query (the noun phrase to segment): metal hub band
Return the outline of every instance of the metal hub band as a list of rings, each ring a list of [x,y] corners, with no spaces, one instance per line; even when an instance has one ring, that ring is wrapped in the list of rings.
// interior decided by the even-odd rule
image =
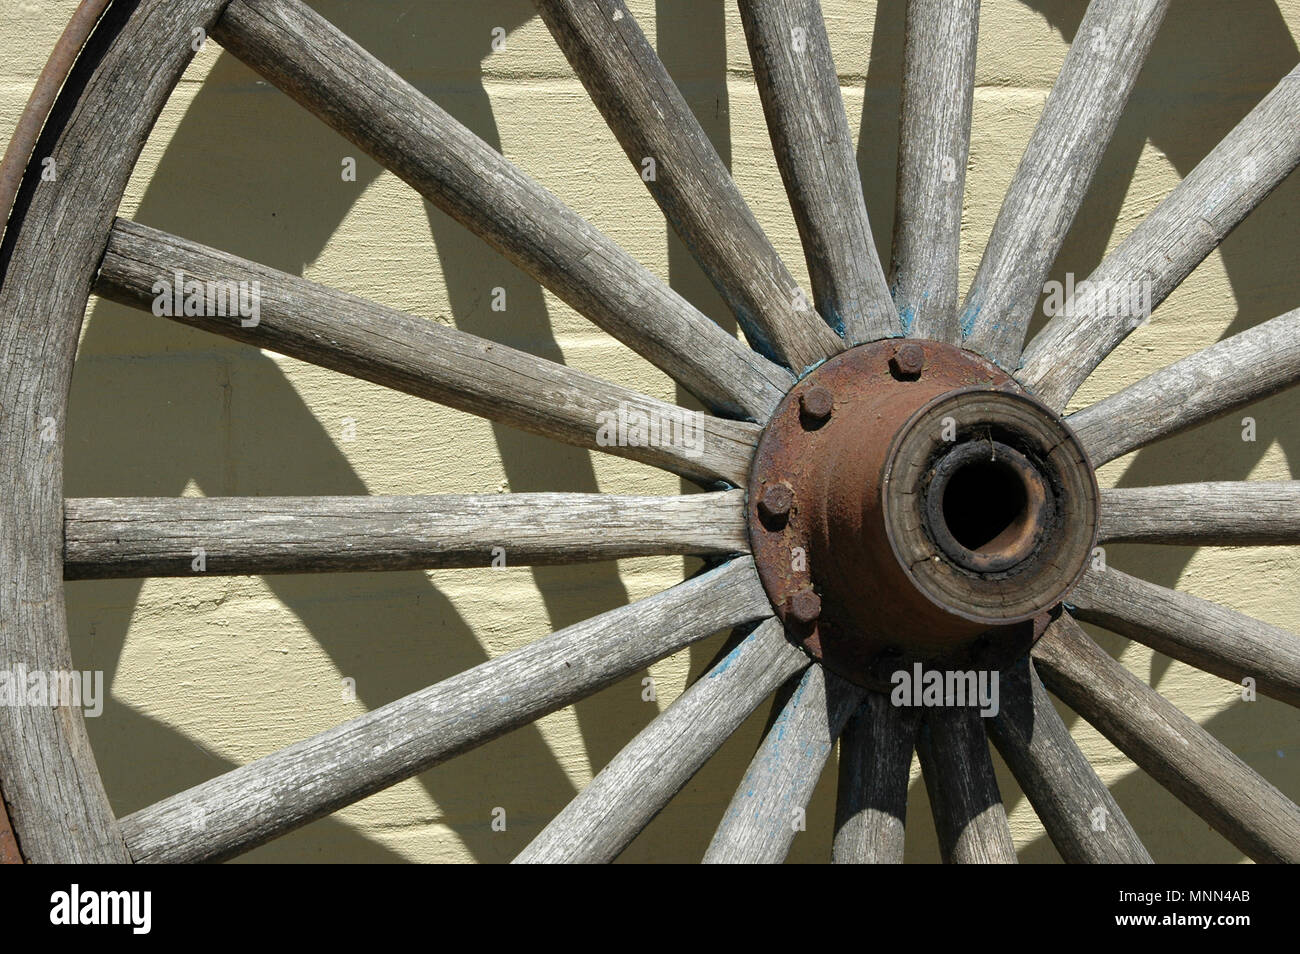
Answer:
[[[1091,466],[1081,445],[1059,416],[1035,400],[994,363],[952,346],[930,342],[884,340],[850,349],[813,370],[791,390],[762,435],[750,480],[748,515],[752,549],[767,593],[792,638],[839,675],[880,689],[894,670],[917,660],[933,666],[998,667],[1028,649],[1053,609],[1082,573],[1096,541],[1098,491]]]

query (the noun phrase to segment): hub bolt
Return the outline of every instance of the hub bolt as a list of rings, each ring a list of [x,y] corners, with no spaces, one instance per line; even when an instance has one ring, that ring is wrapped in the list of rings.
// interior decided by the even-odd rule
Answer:
[[[822,607],[821,600],[817,593],[810,588],[804,588],[791,595],[787,601],[787,612],[790,618],[802,625],[810,625],[818,620]]]
[[[790,487],[784,483],[773,483],[765,487],[758,503],[758,511],[764,522],[770,527],[779,527],[784,525],[788,519],[794,500],[794,495]]]
[[[914,342],[906,342],[899,345],[889,363],[892,371],[896,377],[907,379],[915,379],[921,375],[925,362],[925,353],[921,346]]]
[[[834,403],[834,396],[830,390],[822,386],[815,385],[800,393],[799,400],[801,417],[805,425],[818,425],[825,422],[832,414]]]

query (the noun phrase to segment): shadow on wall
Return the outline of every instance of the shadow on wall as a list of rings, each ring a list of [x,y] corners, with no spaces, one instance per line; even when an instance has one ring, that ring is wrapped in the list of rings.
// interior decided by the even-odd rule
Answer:
[[[89,316],[71,398],[67,485],[68,495],[177,495],[192,482],[206,495],[361,494],[369,490],[274,361],[232,343],[102,302]],[[223,93],[229,82],[252,78],[241,64],[224,54],[180,123],[139,208],[138,220],[296,274],[320,255],[362,191],[381,171],[361,157],[354,189],[318,189],[355,149],[277,91]],[[1228,12],[1210,0],[1176,3],[1057,268],[1085,275],[1099,260],[1147,137],[1185,174],[1297,59],[1295,46],[1272,3],[1251,3]],[[422,573],[268,577],[265,582],[342,671],[355,676],[361,703],[370,709],[486,660],[480,640],[444,594]],[[525,0],[491,0],[470,4],[393,0],[382,23],[352,4],[333,0],[312,5],[494,146],[501,146],[480,69],[495,25],[512,31],[535,14]],[[419,777],[439,815],[478,861],[507,861],[576,793],[539,731],[529,726]],[[541,289],[461,227],[426,204],[456,326],[560,361]],[[114,700],[89,728],[111,800],[124,814],[235,766],[173,729]],[[1236,301],[1230,334],[1298,304],[1292,257],[1300,236],[1300,182],[1277,191],[1222,249]],[[1258,406],[1259,442],[1242,445],[1235,426],[1217,423],[1133,456],[1125,484],[1244,478],[1273,439],[1290,454],[1300,436],[1300,406],[1292,394]],[[659,50],[724,158],[730,157],[724,22],[731,5],[657,0]],[[881,258],[889,261],[904,0],[880,0],[858,155]],[[760,714],[722,750],[630,849],[628,860],[698,860],[763,728]],[[67,602],[75,652],[91,652],[111,685],[141,588],[135,580],[70,584]],[[496,426],[493,432],[511,491],[594,491],[597,487],[589,454]],[[532,570],[553,629],[627,602],[627,592],[614,565]],[[1118,783],[1115,795],[1159,859],[1183,854],[1200,822],[1138,772]],[[398,860],[394,851],[339,820],[325,819],[247,856],[263,860]],[[655,708],[610,690],[574,707],[583,743],[593,766],[600,767],[653,716]],[[1289,709],[1265,701],[1233,707],[1210,720],[1209,729],[1287,792],[1297,790],[1297,771],[1256,745],[1261,720],[1294,719]],[[668,238],[670,282],[699,308],[735,329],[716,294],[678,239]],[[827,858],[836,766],[831,761],[808,813],[810,831],[796,839],[792,860]],[[1166,585],[1175,584],[1190,556],[1185,550],[1115,550],[1113,563]],[[908,858],[937,858],[923,784],[912,787]],[[1029,0],[1067,39],[1074,34],[1082,3]],[[508,288],[511,325],[499,328],[486,304],[493,285]],[[1204,859],[1233,860],[1236,851],[1214,836],[1191,840]],[[491,832],[489,812],[495,805],[520,805],[506,833]],[[700,673],[718,647],[717,638],[692,650],[691,673]],[[1026,849],[1026,860],[1052,860],[1055,850],[1042,838]],[[1010,806],[1017,789],[1003,770],[999,774]]]

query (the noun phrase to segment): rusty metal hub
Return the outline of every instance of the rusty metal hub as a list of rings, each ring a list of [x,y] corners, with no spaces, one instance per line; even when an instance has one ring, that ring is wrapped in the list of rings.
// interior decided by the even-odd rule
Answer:
[[[764,431],[750,476],[748,509],[751,545],[764,586],[792,638],[836,673],[867,686],[885,688],[891,673],[916,661],[942,668],[999,668],[1030,647],[1053,609],[1082,573],[1096,541],[1098,491],[1092,468],[1080,443],[1059,416],[1026,393],[1010,376],[986,359],[952,346],[931,342],[885,340],[855,347],[812,370],[789,392]]]

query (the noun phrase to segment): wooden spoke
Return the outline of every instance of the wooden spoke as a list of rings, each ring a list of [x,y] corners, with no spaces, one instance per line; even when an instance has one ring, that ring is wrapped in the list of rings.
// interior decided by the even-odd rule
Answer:
[[[206,575],[396,570],[488,566],[500,555],[511,565],[569,563],[671,554],[719,556],[748,551],[743,490],[664,497],[553,493],[471,495],[188,498],[73,498],[65,503],[64,578],[69,579],[192,575],[196,549],[203,549]]]
[[[943,861],[957,864],[1018,862],[995,776],[981,717],[975,708],[951,706],[932,710],[924,719],[917,737],[917,750],[930,799]]]
[[[1152,374],[1108,398],[1070,416],[1068,421],[1085,445],[1096,467],[1149,443],[1207,421],[1275,393],[1300,380],[1300,309],[1296,309],[1217,343]]]
[[[1103,542],[1133,542],[1198,546],[1300,545],[1300,481],[1279,482],[1214,482],[1101,490],[1099,539]]]
[[[1129,637],[1171,657],[1236,682],[1251,678],[1259,691],[1294,705],[1300,705],[1300,636],[1215,603],[1132,577],[1113,568],[1102,570],[1090,569],[1068,597],[1076,617]]]
[[[1090,185],[1169,5],[1169,0],[1091,0],[1006,197],[961,315],[967,348],[984,354],[1011,371],[1017,367],[1028,328],[1051,268]]]
[[[233,0],[213,29],[214,39],[483,239],[581,313],[659,366],[712,408],[764,420],[789,384],[789,373],[745,348],[563,203],[299,0]]]
[[[575,445],[625,456],[697,479],[744,484],[759,431],[758,425],[699,414],[432,321],[408,315],[144,226],[119,220],[112,230],[95,289],[103,296],[144,309],[152,309],[156,298],[155,283],[162,280],[174,288],[176,274],[226,290],[231,282],[257,283],[259,307],[255,325],[228,305],[224,315],[170,315],[174,320],[464,410]],[[639,422],[659,425],[654,439],[647,428],[644,441],[626,428]]]
[[[814,310],[764,234],[704,130],[622,0],[535,0],[541,15],[636,168],[687,247],[691,249],[756,346],[799,371],[839,352],[845,345]]]
[[[1300,862],[1300,808],[1156,691],[1139,680],[1094,643],[1068,613],[1060,615],[1032,650],[1038,669],[1048,689],[1088,721],[1124,753],[1243,852],[1258,861]]]
[[[134,813],[120,821],[132,857],[138,862],[187,862],[229,858],[572,703],[719,630],[765,618],[771,610],[751,559],[745,556],[661,593],[567,628]]]
[[[904,855],[904,834],[909,776],[918,724],[917,709],[893,706],[887,696],[878,692],[869,692],[858,710],[848,722],[841,739],[835,830],[831,856],[835,863],[902,863]]]
[[[787,640],[779,620],[766,620],[634,738],[592,781],[515,859],[516,863],[603,863],[616,858],[767,696],[792,675],[809,665],[808,657]]]
[[[1048,834],[1066,863],[1153,863],[1150,856],[1109,791],[1076,744],[1050,700],[1030,661],[1022,658],[1014,667],[1001,672],[1000,707],[998,714],[987,722],[988,732],[1029,799]]]
[[[962,205],[969,149],[980,0],[909,0],[906,17],[896,208],[890,282],[904,334],[957,344],[962,340],[956,312]]]
[[[797,832],[806,828],[805,810],[825,763],[846,722],[862,701],[866,691],[826,670],[818,664],[806,670],[769,729],[729,805],[703,859],[705,863],[778,863],[784,860]]]
[[[802,241],[817,309],[828,323],[841,330],[851,345],[899,334],[898,314],[889,292],[871,230],[838,78],[818,0],[740,0],[739,8],[773,147]]]
[[[1142,321],[1146,311],[1159,305],[1221,241],[1300,163],[1300,70],[1299,66],[1286,76],[1196,167],[1089,277],[1084,292],[1078,290],[1027,348],[1017,378],[1050,405],[1060,410],[1102,359]]]

